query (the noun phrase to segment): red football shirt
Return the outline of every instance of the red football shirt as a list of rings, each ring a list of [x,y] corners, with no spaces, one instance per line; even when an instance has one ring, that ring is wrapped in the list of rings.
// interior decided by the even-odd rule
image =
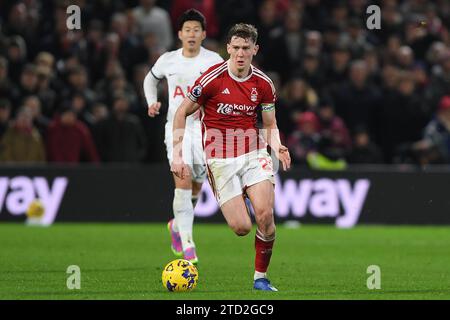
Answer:
[[[211,67],[200,77],[196,81],[188,95],[191,100],[202,106],[201,111],[203,145],[207,158],[227,158],[236,157],[267,146],[266,143],[261,139],[256,125],[257,117],[257,109],[268,110],[273,109],[276,99],[274,86],[270,78],[257,68],[252,65],[250,74],[244,78],[239,78],[233,75],[229,69],[229,62],[225,61]]]

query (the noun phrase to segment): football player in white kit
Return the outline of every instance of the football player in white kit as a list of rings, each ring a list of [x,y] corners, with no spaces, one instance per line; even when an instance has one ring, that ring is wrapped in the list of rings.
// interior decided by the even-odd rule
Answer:
[[[189,92],[196,79],[211,66],[223,61],[219,54],[201,47],[202,41],[206,38],[205,23],[205,18],[200,12],[194,9],[190,9],[183,13],[179,19],[178,36],[182,44],[180,49],[168,52],[161,55],[145,78],[143,84],[148,107],[148,116],[153,117],[159,114],[161,103],[157,101],[157,83],[165,77],[168,81],[169,99],[169,106],[165,128],[165,141],[169,165],[171,165],[173,157],[172,136],[172,129],[175,112]],[[175,186],[173,205],[174,219],[169,220],[168,227],[171,235],[172,243],[171,247],[175,255],[197,264],[198,260],[193,235],[194,208],[197,201],[202,184],[206,177],[206,168],[203,150],[200,120],[198,112],[187,118],[185,139],[183,140],[182,153],[184,162],[189,166],[191,172],[189,176],[182,179],[173,174]]]

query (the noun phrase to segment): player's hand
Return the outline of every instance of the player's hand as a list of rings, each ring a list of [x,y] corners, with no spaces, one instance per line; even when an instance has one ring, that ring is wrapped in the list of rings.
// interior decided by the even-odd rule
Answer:
[[[161,106],[161,102],[156,102],[152,104],[148,107],[148,113],[149,117],[153,117],[152,118],[159,114],[159,110]]]
[[[190,175],[190,171],[188,166],[185,164],[183,160],[179,160],[177,161],[173,161],[171,167],[171,172],[181,179],[184,179]]]
[[[284,172],[285,170],[286,172],[289,168],[290,170],[291,160],[288,148],[282,145],[279,147],[278,157],[282,164]]]

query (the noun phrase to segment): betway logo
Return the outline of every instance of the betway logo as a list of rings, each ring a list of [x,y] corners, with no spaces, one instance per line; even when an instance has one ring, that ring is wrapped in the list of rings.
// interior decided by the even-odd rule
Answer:
[[[42,222],[46,225],[52,224],[56,216],[65,192],[69,180],[65,177],[58,177],[54,179],[52,187],[50,187],[46,177],[35,177],[31,178],[22,176],[12,178],[4,177],[0,177],[0,212],[2,211],[5,205],[6,210],[13,215],[21,215],[25,213],[29,204],[35,199],[39,197],[45,208],[45,213]]]
[[[355,181],[353,188],[347,179],[339,179],[335,181],[330,179],[324,178],[316,180],[304,179],[299,182],[291,179],[285,180],[283,185],[277,175],[275,190],[275,211],[278,217],[286,217],[291,210],[294,217],[302,217],[306,214],[307,210],[314,216],[319,218],[326,217],[337,217],[335,226],[344,228],[353,227],[357,222],[366,198],[371,182],[367,179],[360,179]],[[343,215],[340,215],[340,204],[342,204],[343,210]]]
[[[354,226],[357,222],[366,199],[370,184],[369,179],[360,179],[356,180],[353,186],[349,180],[345,179],[341,179],[333,180],[325,178],[315,180],[311,179],[303,179],[299,181],[292,179],[288,179],[283,182],[276,175],[275,200],[275,215],[281,218],[288,218],[290,212],[293,217],[299,218],[304,217],[308,211],[315,218],[336,217],[336,226],[342,228],[349,228]],[[205,195],[195,208],[195,212],[197,216],[207,217],[213,215],[219,208],[209,185],[205,183],[203,186],[202,191]]]
[[[223,114],[227,115],[231,114],[236,111],[250,113],[248,112],[252,112],[256,109],[257,105],[252,106],[235,104],[219,103],[217,105],[217,112]]]

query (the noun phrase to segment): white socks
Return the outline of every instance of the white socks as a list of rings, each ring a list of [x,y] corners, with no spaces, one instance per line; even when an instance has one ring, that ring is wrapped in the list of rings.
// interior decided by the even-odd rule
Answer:
[[[268,277],[266,275],[266,273],[263,273],[256,271],[255,270],[254,276],[254,280],[261,279],[259,278],[264,278]]]
[[[195,247],[192,234],[194,217],[194,210],[192,202],[192,190],[188,189],[180,189],[176,188],[174,194],[173,206],[174,218],[175,216],[174,231],[179,231],[182,245],[184,251],[189,248]]]

